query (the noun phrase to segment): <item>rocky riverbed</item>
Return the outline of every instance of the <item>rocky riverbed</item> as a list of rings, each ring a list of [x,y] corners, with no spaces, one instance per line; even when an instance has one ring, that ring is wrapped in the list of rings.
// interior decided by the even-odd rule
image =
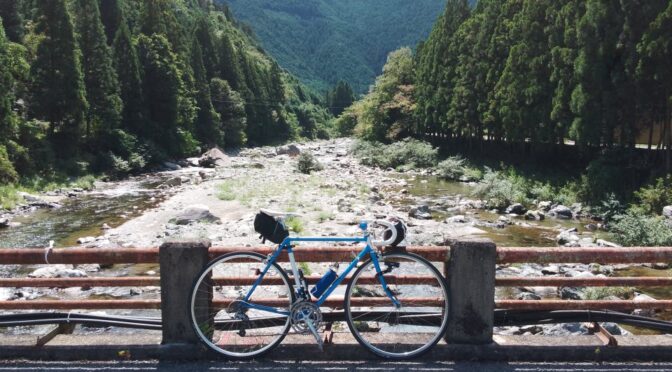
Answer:
[[[253,218],[260,208],[288,211],[302,215],[290,225],[301,235],[326,236],[350,236],[360,234],[357,225],[360,221],[394,217],[402,218],[409,227],[409,243],[413,245],[440,245],[454,239],[481,237],[491,239],[501,246],[615,246],[602,238],[598,223],[588,220],[581,205],[563,206],[540,201],[532,211],[521,205],[512,205],[505,211],[490,210],[486,203],[471,196],[473,184],[441,181],[428,170],[401,173],[391,169],[377,169],[361,165],[349,152],[352,142],[349,138],[279,147],[254,148],[228,154],[212,151],[199,158],[164,164],[163,170],[117,182],[100,182],[93,191],[69,190],[27,198],[28,204],[0,217],[0,247],[45,247],[52,240],[56,246],[116,247],[155,246],[172,239],[209,239],[216,245],[251,246],[261,244],[253,228]],[[113,267],[54,265],[25,267],[3,267],[0,276],[70,277],[87,276],[157,275],[158,268],[150,265],[118,266]],[[156,298],[159,288],[64,289],[0,289],[0,300],[41,298]],[[498,276],[611,276],[632,269],[626,266],[556,265],[543,266],[530,264],[498,267]],[[595,293],[581,288],[535,288],[498,289],[497,298],[533,299],[546,298],[576,299],[645,296],[631,288],[616,292]],[[323,166],[323,170],[307,175],[296,171],[297,154],[309,151]],[[504,333],[530,333],[561,334],[565,332],[583,332],[579,326],[500,329]],[[652,268],[665,277],[669,272],[665,265]],[[324,268],[315,264],[313,270],[318,272]]]

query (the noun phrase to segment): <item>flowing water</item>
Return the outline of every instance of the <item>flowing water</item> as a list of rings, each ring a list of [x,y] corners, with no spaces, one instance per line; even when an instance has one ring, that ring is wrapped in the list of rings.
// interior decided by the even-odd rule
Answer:
[[[0,230],[0,247],[7,248],[38,247],[46,247],[52,239],[57,247],[75,246],[78,238],[89,236],[97,237],[103,234],[102,227],[104,223],[114,227],[156,205],[162,200],[162,191],[156,188],[162,183],[163,176],[148,176],[120,182],[105,183],[93,192],[83,194],[77,197],[63,200],[61,208],[51,209],[41,209],[13,218],[12,222],[20,222],[20,226]]]

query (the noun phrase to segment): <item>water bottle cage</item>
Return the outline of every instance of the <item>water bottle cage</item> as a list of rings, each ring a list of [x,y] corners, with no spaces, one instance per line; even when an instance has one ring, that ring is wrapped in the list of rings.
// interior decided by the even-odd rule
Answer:
[[[302,287],[299,292],[299,296],[303,298],[308,298],[307,293],[309,293],[309,289],[304,273],[302,269],[298,269],[299,277],[300,282]]]

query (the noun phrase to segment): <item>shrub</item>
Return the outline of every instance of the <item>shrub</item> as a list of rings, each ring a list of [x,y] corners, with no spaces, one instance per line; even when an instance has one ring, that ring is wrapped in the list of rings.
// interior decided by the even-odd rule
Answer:
[[[584,202],[591,205],[595,205],[606,199],[609,194],[614,194],[618,198],[622,200],[629,196],[635,189],[634,182],[639,179],[634,168],[627,165],[633,162],[627,155],[620,152],[609,151],[598,158],[590,162],[581,178],[580,184],[578,190],[578,196]]]
[[[501,172],[496,172],[488,169],[483,177],[482,181],[474,188],[474,194],[480,198],[486,200],[491,207],[502,209],[514,203],[527,203],[525,188],[517,178],[509,176]]]
[[[637,212],[632,210],[623,215],[615,216],[611,225],[611,231],[616,241],[625,246],[667,246],[672,245],[672,227],[662,217],[652,216],[645,216]]]
[[[319,171],[323,169],[323,166],[315,158],[312,154],[307,152],[303,152],[299,156],[297,164],[297,170],[304,174],[309,174],[314,171]]]
[[[615,194],[611,193],[612,194],[607,195],[606,199],[601,202],[600,205],[595,208],[596,212],[601,216],[604,221],[608,222],[612,220],[616,216],[623,214],[625,210],[625,206],[618,199]]]
[[[654,214],[661,214],[663,207],[672,204],[672,175],[667,175],[669,176],[659,178],[652,184],[642,187],[639,191],[635,192],[635,196],[639,202],[639,206],[645,213]]]
[[[0,209],[5,209],[10,210],[14,208],[19,204],[23,202],[23,198],[18,195],[18,190],[16,186],[12,185],[0,185]]]
[[[556,190],[549,184],[540,182],[536,181],[538,182],[533,182],[528,191],[528,193],[532,199],[539,201],[555,201],[557,195]]]
[[[436,166],[438,157],[438,150],[434,148],[428,143],[413,139],[407,139],[388,145],[374,142],[358,141],[354,143],[353,150],[354,154],[359,158],[361,163],[365,165],[383,168],[426,168]]]
[[[352,135],[357,124],[357,116],[350,110],[346,110],[342,115],[335,120],[334,124],[337,135],[341,137],[347,137]]]
[[[464,176],[466,168],[466,163],[465,159],[460,156],[454,156],[442,161],[437,165],[437,169],[439,177],[450,180],[458,180]]]
[[[483,173],[481,169],[476,168],[466,167],[464,173],[463,179],[467,180],[468,181],[480,181],[483,177]]]
[[[0,146],[0,184],[5,184],[17,182],[19,177],[12,163],[9,159],[9,157],[5,146]]]

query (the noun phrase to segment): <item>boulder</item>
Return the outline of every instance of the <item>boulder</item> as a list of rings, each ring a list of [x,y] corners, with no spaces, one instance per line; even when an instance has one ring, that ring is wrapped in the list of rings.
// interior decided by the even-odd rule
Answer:
[[[555,218],[562,219],[572,219],[573,217],[573,213],[571,209],[570,208],[563,205],[558,205],[550,210],[549,213],[550,216]]]
[[[0,228],[6,228],[10,226],[10,220],[7,218],[0,218]]]
[[[448,223],[466,223],[467,221],[466,217],[463,215],[457,215],[447,218],[446,221]]]
[[[409,216],[413,218],[420,219],[428,220],[432,218],[431,213],[429,206],[425,205],[421,205],[410,209],[409,214]]]
[[[177,216],[173,218],[170,222],[177,225],[187,225],[191,223],[206,222],[218,222],[221,220],[212,214],[207,206],[203,205],[191,205],[186,208],[180,212]]]
[[[582,295],[581,291],[576,288],[570,287],[564,287],[560,289],[559,294],[561,298],[561,299],[568,300],[580,300],[582,299]]]
[[[602,239],[598,239],[596,242],[597,246],[600,247],[621,248],[620,247],[622,246],[615,243],[607,241]]]
[[[69,268],[64,265],[54,265],[40,268],[27,275],[32,278],[69,278],[84,277],[88,277],[85,271],[77,269],[73,269]]]
[[[543,275],[557,275],[560,271],[560,269],[558,265],[550,265],[543,267],[542,270],[541,269]]]
[[[199,165],[203,167],[212,168],[217,167],[221,167],[226,165],[228,161],[228,157],[222,150],[217,147],[214,147],[208,151],[203,154],[199,160]]]
[[[650,301],[655,301],[656,299],[652,297],[645,294],[640,293],[636,293],[635,297],[631,300],[635,302]],[[634,315],[645,316],[652,316],[655,314],[655,310],[651,309],[635,309],[633,312]]]
[[[182,168],[181,166],[175,163],[166,161],[167,162],[162,163],[162,165],[164,169],[172,171],[179,170]]]
[[[512,214],[521,215],[526,214],[527,210],[523,205],[519,203],[514,203],[516,204],[511,205],[507,208],[505,212],[508,214]]]
[[[524,216],[526,220],[530,220],[541,221],[545,219],[545,215],[543,212],[539,211],[527,211]]]
[[[541,300],[541,297],[538,295],[534,293],[528,292],[523,292],[517,295],[517,297],[518,300]]]
[[[668,219],[672,219],[672,205],[668,206],[665,206],[662,211],[662,215]]]
[[[557,244],[561,245],[570,246],[577,246],[580,240],[580,239],[576,232],[576,229],[571,229],[563,231],[556,237],[556,240]]]
[[[288,145],[276,148],[276,154],[279,155],[288,155],[291,157],[295,157],[300,155],[301,154],[301,150],[295,145],[293,144],[289,144],[291,145]]]
[[[45,203],[42,199],[37,196],[24,192],[18,192],[18,196],[19,196],[25,200],[27,202],[32,204],[33,203]]]
[[[547,212],[551,209],[552,203],[553,202],[547,201],[542,201],[537,204],[537,208],[542,211]]]
[[[81,237],[77,239],[77,244],[81,244],[80,245],[84,244],[88,244],[93,242],[97,240],[96,239],[95,237],[88,236],[90,237]]]
[[[163,185],[166,186],[170,187],[174,187],[182,185],[183,181],[182,177],[172,177],[164,182]]]
[[[352,207],[352,205],[348,200],[344,199],[339,199],[337,203],[337,209],[339,212],[346,213],[350,213],[354,211]]]

